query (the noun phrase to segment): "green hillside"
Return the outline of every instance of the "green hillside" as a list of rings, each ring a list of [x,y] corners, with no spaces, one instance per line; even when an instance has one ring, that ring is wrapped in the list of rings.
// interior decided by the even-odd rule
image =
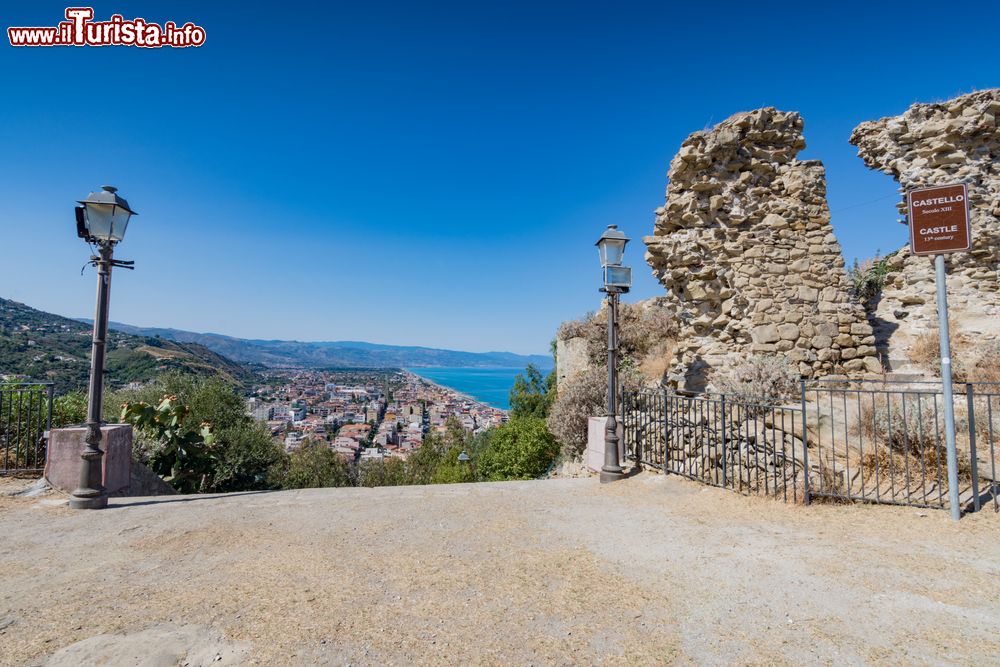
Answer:
[[[44,312],[0,297],[0,376],[19,376],[31,380],[55,382],[57,392],[86,389],[88,379],[91,341],[91,327],[79,321]],[[174,370],[201,375],[220,375],[242,385],[252,380],[254,374],[252,369],[220,355],[197,343],[181,343],[160,338],[134,335],[117,331],[109,331],[106,379],[108,388],[116,388],[132,382],[145,382],[165,371]]]

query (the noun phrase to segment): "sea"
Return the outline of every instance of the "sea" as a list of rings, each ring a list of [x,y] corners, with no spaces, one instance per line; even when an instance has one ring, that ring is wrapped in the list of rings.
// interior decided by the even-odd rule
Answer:
[[[481,368],[453,367],[413,367],[406,370],[441,385],[471,396],[479,401],[498,408],[509,409],[509,392],[517,375],[524,373],[525,368],[501,368],[497,367]]]

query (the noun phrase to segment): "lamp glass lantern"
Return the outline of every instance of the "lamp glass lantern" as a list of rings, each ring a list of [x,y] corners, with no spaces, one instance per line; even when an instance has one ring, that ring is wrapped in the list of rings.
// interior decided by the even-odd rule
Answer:
[[[623,232],[617,229],[617,225],[609,225],[605,231],[595,244],[598,248],[600,257],[601,264],[603,268],[621,266],[623,259],[625,247],[629,240]]]
[[[123,240],[130,218],[136,214],[130,207],[127,201],[117,194],[117,188],[105,185],[100,192],[91,192],[85,200],[77,202],[81,205],[76,209],[78,237],[97,242],[114,244]]]
[[[604,270],[604,284],[608,287],[623,288],[627,289],[631,287],[632,281],[632,272],[631,267],[621,266],[607,266]]]

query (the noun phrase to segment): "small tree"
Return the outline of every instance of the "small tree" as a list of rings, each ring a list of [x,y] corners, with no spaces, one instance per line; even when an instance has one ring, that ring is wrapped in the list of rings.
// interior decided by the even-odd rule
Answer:
[[[512,417],[538,417],[543,418],[548,415],[555,393],[556,377],[554,371],[545,376],[532,364],[528,364],[524,375],[518,374],[515,379],[514,384],[509,394],[509,400]]]
[[[217,458],[213,447],[214,437],[210,424],[202,422],[195,431],[184,424],[190,411],[186,405],[177,404],[177,396],[166,396],[155,408],[144,402],[123,405],[121,416],[123,422],[131,424],[143,434],[155,440],[157,444],[149,459],[150,468],[181,493],[201,492],[209,489],[213,482],[212,477]]]
[[[475,460],[471,456],[469,461],[459,461],[458,457],[465,450],[458,447],[451,447],[444,455],[432,475],[431,482],[435,484],[464,483],[477,481],[476,466]]]
[[[496,429],[478,464],[478,470],[483,479],[493,481],[527,479],[533,479],[544,475],[559,452],[559,446],[554,437],[549,431],[544,420],[537,417],[513,419]]]
[[[425,436],[420,447],[407,458],[406,465],[407,480],[411,484],[429,484],[434,471],[439,464],[445,450],[443,439],[439,434],[432,432]]]
[[[274,471],[271,481],[286,489],[295,489],[351,486],[349,466],[342,457],[332,451],[322,442],[314,442],[307,440],[288,457],[287,469]]]
[[[380,460],[363,460],[358,463],[356,472],[357,478],[356,484],[360,487],[395,486],[406,485],[408,481],[403,461],[394,457],[390,457]]]

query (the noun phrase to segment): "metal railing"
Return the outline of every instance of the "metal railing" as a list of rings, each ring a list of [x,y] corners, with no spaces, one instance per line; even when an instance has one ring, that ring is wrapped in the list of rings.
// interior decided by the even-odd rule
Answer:
[[[817,380],[801,382],[798,404],[770,405],[722,395],[681,395],[662,390],[623,392],[621,406],[625,455],[644,464],[706,483],[744,493],[774,496],[797,503],[821,499],[867,502],[944,509],[950,508],[941,382],[916,382]],[[958,456],[959,502],[963,511],[979,511],[985,504],[1000,512],[1000,485],[996,473],[996,451],[1000,442],[1000,383],[955,384],[956,446]]]
[[[797,407],[759,405],[721,395],[683,396],[660,390],[624,392],[622,398],[622,425],[626,456],[644,464],[708,484],[747,494],[770,495],[794,502],[806,501],[808,489],[808,454],[801,440],[802,426],[801,409]]]
[[[943,394],[940,382],[844,381],[814,380],[804,386],[804,399],[808,404],[807,420],[810,425],[810,443],[820,464],[818,480],[813,489],[813,496],[857,501],[943,509],[950,509]],[[953,391],[960,509],[979,511],[984,499],[991,497],[995,512],[998,508],[996,494],[995,453],[1000,414],[996,412],[999,385],[985,383],[955,383]]]
[[[41,472],[45,465],[47,439],[52,420],[53,385],[49,383],[0,383],[0,475]]]

